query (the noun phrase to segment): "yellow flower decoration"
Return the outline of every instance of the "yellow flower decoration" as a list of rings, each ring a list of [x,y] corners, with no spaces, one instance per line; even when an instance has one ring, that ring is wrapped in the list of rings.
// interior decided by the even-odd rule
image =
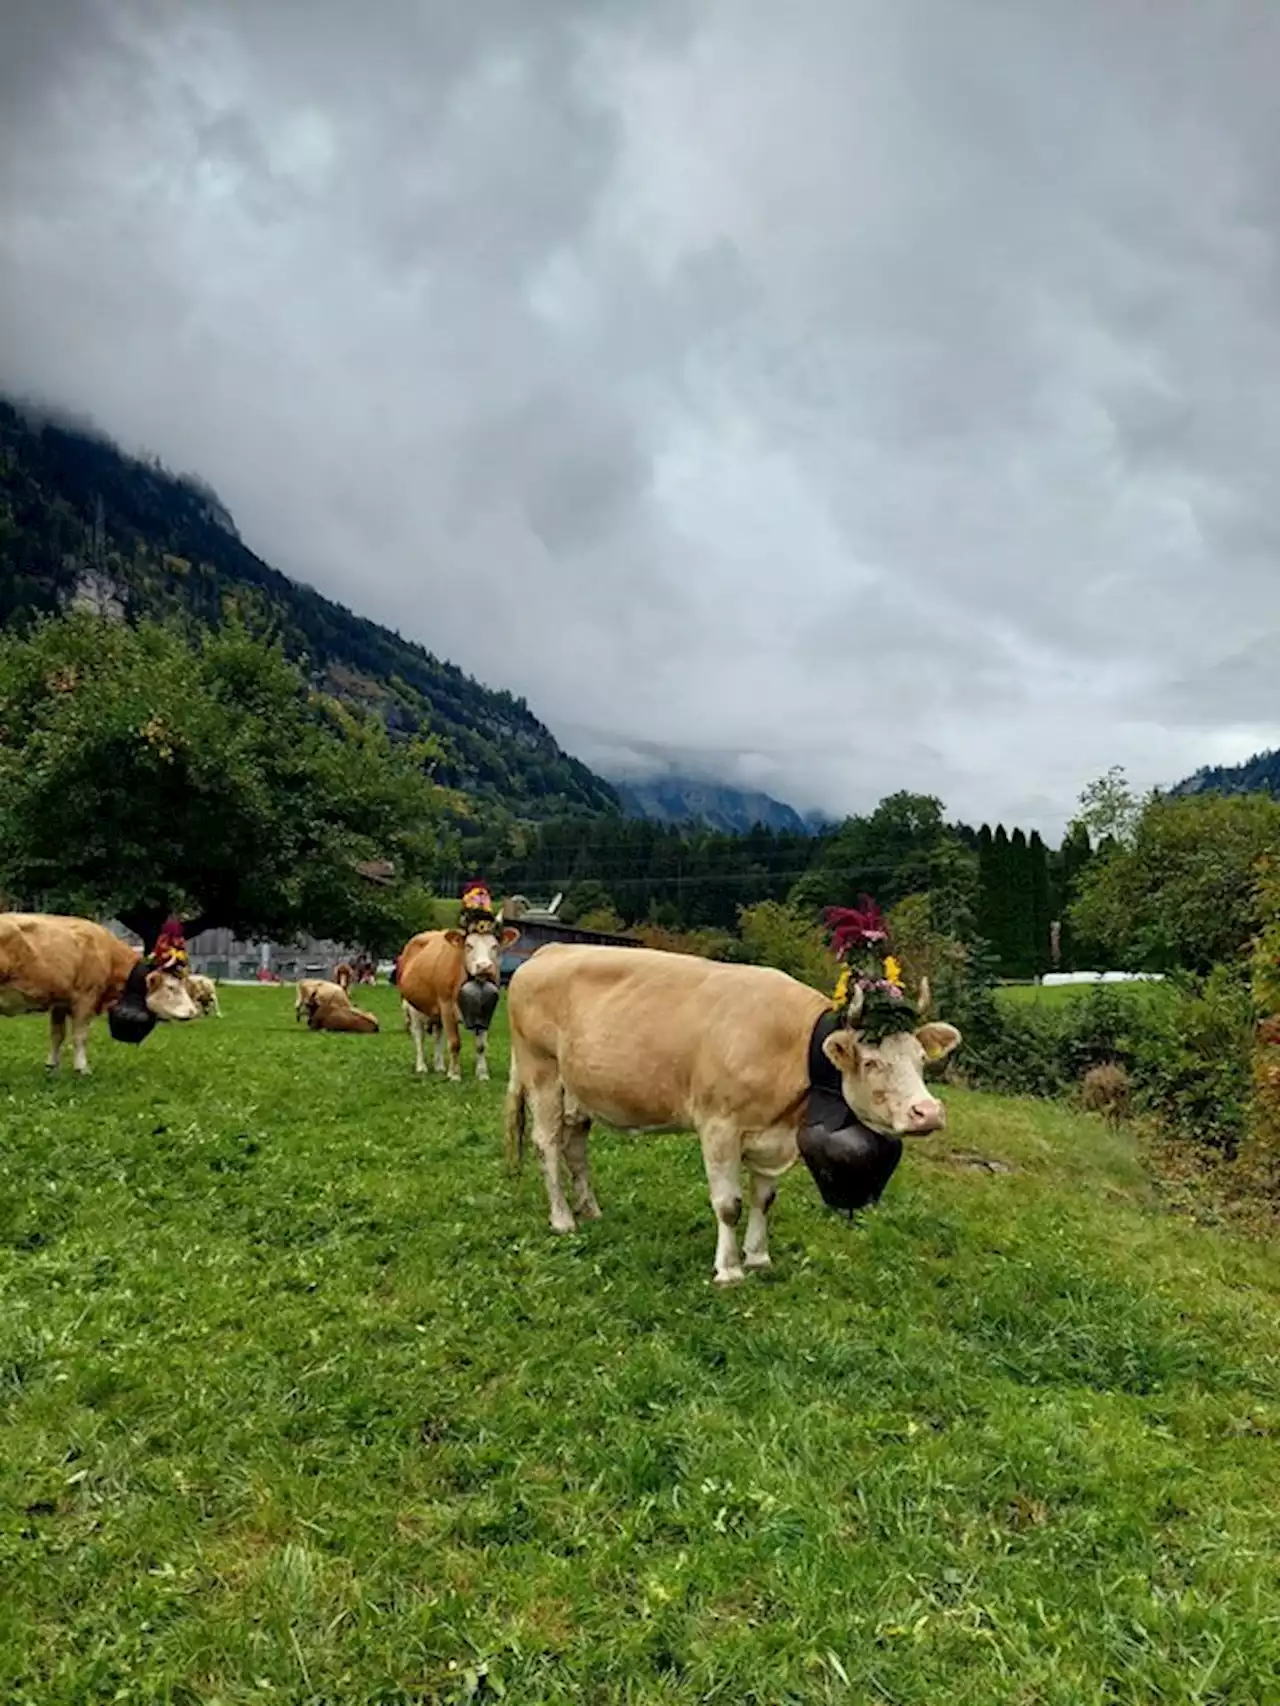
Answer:
[[[884,972],[886,981],[898,988],[902,986],[902,971],[899,961],[891,955],[884,960]]]
[[[850,969],[846,964],[841,973],[832,1000],[833,1007],[838,1010],[846,1005],[851,975]]]

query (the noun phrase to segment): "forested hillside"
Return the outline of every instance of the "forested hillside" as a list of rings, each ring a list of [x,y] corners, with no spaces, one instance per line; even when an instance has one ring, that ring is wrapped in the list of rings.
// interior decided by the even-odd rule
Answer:
[[[481,686],[454,666],[275,571],[243,543],[226,508],[201,481],[131,457],[89,430],[42,420],[0,399],[0,625],[7,626],[78,604],[139,615],[175,615],[213,626],[233,607],[255,626],[270,627],[328,690],[377,710],[394,733],[428,728],[442,740],[446,753],[437,780],[522,816],[535,818],[617,812],[613,788],[562,750],[521,699]]]
[[[746,833],[759,825],[784,833],[811,833],[818,825],[801,817],[793,807],[763,792],[740,788],[672,774],[644,780],[616,781],[612,784],[627,815],[661,823],[692,824],[727,833]]]
[[[1169,791],[1175,795],[1191,795],[1211,792],[1229,794],[1267,793],[1280,797],[1280,749],[1254,755],[1239,765],[1205,767]]]

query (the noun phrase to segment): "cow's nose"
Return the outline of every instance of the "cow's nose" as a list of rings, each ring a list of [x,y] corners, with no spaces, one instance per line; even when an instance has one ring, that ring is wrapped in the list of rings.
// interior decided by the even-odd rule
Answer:
[[[946,1122],[945,1106],[938,1099],[926,1098],[913,1103],[908,1110],[908,1132],[915,1135],[923,1135],[943,1129]]]

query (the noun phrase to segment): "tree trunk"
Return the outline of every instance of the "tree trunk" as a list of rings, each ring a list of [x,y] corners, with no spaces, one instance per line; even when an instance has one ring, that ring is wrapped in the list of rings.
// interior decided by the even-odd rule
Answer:
[[[149,908],[123,910],[118,916],[123,924],[142,939],[144,953],[150,953],[166,920],[170,915],[169,911]],[[181,919],[184,933],[188,941],[215,924],[216,920],[207,913],[202,913],[191,919]]]

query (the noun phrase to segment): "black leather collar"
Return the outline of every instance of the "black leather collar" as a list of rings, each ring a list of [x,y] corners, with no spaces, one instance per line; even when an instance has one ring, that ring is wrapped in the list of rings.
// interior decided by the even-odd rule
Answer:
[[[848,1215],[877,1201],[901,1158],[902,1144],[898,1138],[874,1132],[859,1120],[842,1095],[840,1075],[823,1051],[824,1042],[839,1027],[835,1012],[827,1012],[817,1020],[810,1038],[808,1064],[810,1087],[797,1141],[800,1153],[828,1207]]]

